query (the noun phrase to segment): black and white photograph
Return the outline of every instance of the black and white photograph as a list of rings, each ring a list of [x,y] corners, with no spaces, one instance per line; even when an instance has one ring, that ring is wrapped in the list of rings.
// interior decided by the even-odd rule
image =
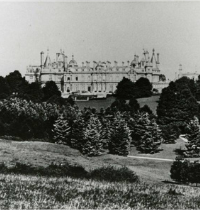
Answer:
[[[125,1],[113,0],[87,0],[48,0],[0,1],[0,199],[0,209],[20,210],[25,209],[65,209],[69,210],[80,209],[150,209],[154,210],[165,209],[200,209],[200,10],[200,1],[129,0]]]

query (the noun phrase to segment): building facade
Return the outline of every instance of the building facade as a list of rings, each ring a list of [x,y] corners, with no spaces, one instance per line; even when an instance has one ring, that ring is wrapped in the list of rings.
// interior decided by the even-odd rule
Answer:
[[[197,71],[193,72],[183,72],[182,66],[180,63],[179,68],[178,79],[182,77],[187,77],[191,79],[198,80],[199,74]]]
[[[134,82],[143,77],[148,78],[152,84],[154,89],[157,89],[159,93],[163,88],[168,86],[168,83],[163,79],[163,75],[159,67],[159,52],[156,56],[154,49],[150,58],[148,51],[144,51],[142,58],[140,60],[138,55],[135,55],[133,60],[131,62],[127,61],[119,64],[116,60],[112,66],[111,61],[97,62],[95,61],[91,64],[87,61],[81,65],[79,65],[72,54],[72,59],[68,62],[67,56],[61,49],[60,53],[56,53],[56,60],[52,62],[48,52],[44,61],[44,54],[45,53],[41,52],[41,64],[37,66],[28,66],[25,76],[26,80],[31,83],[31,82],[40,81],[44,85],[48,81],[54,81],[62,92],[63,96],[67,96],[75,92],[85,92],[97,94],[102,93],[114,93],[116,89],[117,85],[124,77],[129,79]]]

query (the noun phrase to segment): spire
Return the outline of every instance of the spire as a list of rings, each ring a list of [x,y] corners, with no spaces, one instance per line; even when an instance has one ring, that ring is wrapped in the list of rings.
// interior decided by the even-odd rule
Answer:
[[[45,60],[44,67],[49,67],[47,66],[51,65],[51,60],[49,54],[49,49],[47,49],[47,56]]]

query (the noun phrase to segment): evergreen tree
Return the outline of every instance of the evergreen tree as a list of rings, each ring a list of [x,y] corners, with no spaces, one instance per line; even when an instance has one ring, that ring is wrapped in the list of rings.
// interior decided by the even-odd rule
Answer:
[[[85,126],[86,128],[85,122],[82,116],[79,116],[78,118],[74,120],[72,127],[71,140],[71,146],[74,148],[81,150],[82,146],[83,148],[84,140],[84,132]]]
[[[83,142],[81,150],[83,154],[85,154],[89,156],[97,156],[101,154],[102,150],[103,144],[100,133],[101,131],[101,124],[98,118],[94,115],[92,115],[88,121],[87,124],[86,128],[84,129],[83,136]]]
[[[190,121],[190,122],[187,127],[188,139],[188,143],[186,144],[187,150],[185,153],[186,156],[189,157],[196,157],[200,156],[200,128],[199,121],[197,117],[194,117],[194,119]]]
[[[111,122],[109,118],[111,117],[107,116],[109,117],[105,116],[101,121],[102,125],[102,128],[100,134],[101,134],[101,138],[103,143],[103,147],[104,149],[108,149],[108,146],[110,141],[112,130],[111,131],[112,127]]]
[[[132,119],[132,131],[133,143],[139,151],[143,152],[144,153],[154,153],[160,151],[160,147],[162,140],[162,133],[160,129],[155,120],[156,119],[150,119],[148,114],[146,113],[141,113],[136,116],[135,115],[135,119]]]
[[[109,145],[109,151],[111,154],[115,154],[119,155],[126,156],[129,154],[130,149],[131,139],[130,130],[125,121],[120,113],[117,113],[112,124],[111,135]]]
[[[54,135],[54,139],[55,143],[59,143],[63,144],[70,145],[70,137],[69,139],[70,128],[68,124],[68,121],[64,118],[62,114],[61,114],[55,122],[53,131]]]

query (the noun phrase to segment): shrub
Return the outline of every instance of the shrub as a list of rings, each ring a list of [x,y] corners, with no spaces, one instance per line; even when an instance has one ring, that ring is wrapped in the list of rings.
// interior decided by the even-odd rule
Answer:
[[[133,171],[129,169],[125,166],[119,168],[109,165],[110,166],[105,166],[95,169],[91,171],[90,170],[89,177],[92,179],[100,181],[118,182],[124,182],[124,181],[132,183],[135,182],[139,181],[138,177]]]

